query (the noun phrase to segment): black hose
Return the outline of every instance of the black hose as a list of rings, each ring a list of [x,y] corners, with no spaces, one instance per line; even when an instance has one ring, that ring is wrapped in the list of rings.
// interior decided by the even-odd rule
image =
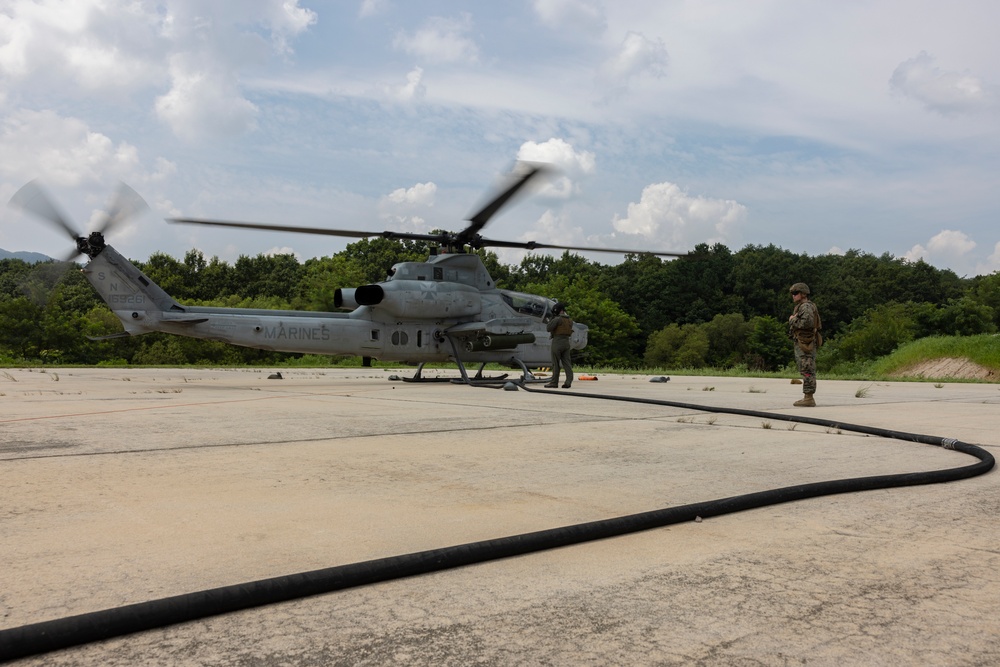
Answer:
[[[207,617],[378,582],[412,576],[606,538],[781,503],[841,493],[955,481],[983,474],[995,467],[994,457],[983,448],[953,439],[894,431],[815,418],[629,397],[545,391],[550,394],[641,403],[811,424],[954,449],[979,459],[975,464],[942,470],[873,476],[803,484],[551,529],[316,570],[206,590],[0,630],[0,662]]]

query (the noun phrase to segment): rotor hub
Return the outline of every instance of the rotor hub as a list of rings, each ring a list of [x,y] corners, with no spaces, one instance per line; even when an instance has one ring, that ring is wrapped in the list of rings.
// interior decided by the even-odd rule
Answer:
[[[106,243],[103,234],[95,231],[86,237],[78,237],[76,240],[76,245],[79,252],[86,255],[92,259],[101,253],[106,246]]]

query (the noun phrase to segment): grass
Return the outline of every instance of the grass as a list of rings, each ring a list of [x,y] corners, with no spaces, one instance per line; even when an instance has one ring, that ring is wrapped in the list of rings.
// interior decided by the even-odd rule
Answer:
[[[900,375],[906,369],[925,361],[942,358],[964,358],[995,371],[1000,377],[1000,335],[984,335],[963,337],[928,337],[905,344],[891,354],[876,360],[843,364],[832,370],[819,368],[819,378],[827,380],[850,380],[867,382],[888,381],[938,381],[945,378],[924,378]],[[778,371],[761,371],[742,365],[728,368],[627,368],[594,366],[581,364],[574,367],[575,372],[598,375],[602,373],[649,376],[657,375],[703,377],[717,376],[726,377],[793,379],[800,377],[793,363]],[[281,363],[232,367],[237,368],[362,368],[360,357],[333,358],[323,355],[305,355]],[[0,368],[63,368],[84,367],[80,364],[74,365],[42,364],[0,357]],[[214,364],[193,364],[185,366],[156,365],[155,368],[220,368],[228,366]],[[400,364],[376,361],[372,365],[372,370],[400,369]],[[426,369],[440,368],[455,369],[454,363],[427,364]],[[489,364],[487,371],[509,371],[509,367]],[[103,362],[100,366],[140,367],[117,363]],[[2,372],[0,376],[12,381],[17,381],[10,373]],[[948,381],[982,381],[947,377]],[[706,386],[703,390],[710,391],[715,388]]]
[[[893,353],[875,360],[841,364],[834,370],[819,368],[819,379],[875,382],[880,381],[937,381],[944,379],[955,382],[982,382],[982,380],[970,380],[959,378],[927,378],[904,375],[905,370],[923,362],[943,358],[964,358],[996,372],[1000,377],[1000,335],[983,334],[975,336],[927,337],[902,345]],[[793,363],[781,370],[769,372],[756,371],[743,366],[726,369],[712,368],[703,368],[620,370],[603,369],[604,372],[688,376],[713,376],[759,378],[795,378],[800,377]],[[596,368],[586,372],[600,373],[602,369]]]
[[[944,358],[964,358],[994,371],[1000,371],[1000,335],[982,335],[961,337],[953,336],[948,337],[936,336],[919,339],[903,345],[891,354],[872,362],[871,371],[878,375],[889,376],[928,360]]]

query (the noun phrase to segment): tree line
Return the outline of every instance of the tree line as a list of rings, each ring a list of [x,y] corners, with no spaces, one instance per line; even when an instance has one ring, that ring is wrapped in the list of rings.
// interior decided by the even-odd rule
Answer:
[[[903,342],[930,335],[970,335],[996,332],[1000,319],[1000,272],[968,279],[925,263],[853,250],[841,255],[808,256],[773,246],[748,245],[735,253],[723,245],[700,244],[688,255],[668,260],[644,254],[629,255],[619,264],[602,264],[568,252],[559,257],[529,254],[517,265],[504,264],[492,250],[480,254],[498,286],[566,301],[571,317],[590,326],[590,344],[579,361],[592,366],[685,368],[746,366],[758,370],[780,370],[793,360],[785,325],[792,306],[787,289],[793,282],[807,282],[821,313],[826,344],[820,351],[820,368],[860,363],[888,353]],[[79,272],[54,262],[31,264],[15,259],[0,260],[0,362],[82,364],[277,364],[296,356],[162,334],[98,341],[86,338],[119,332],[122,327]],[[161,252],[135,264],[176,299],[190,305],[331,311],[337,287],[354,287],[384,280],[393,264],[402,261],[423,261],[429,253],[425,243],[374,238],[351,243],[341,253],[300,262],[291,254],[240,256],[233,265],[191,249],[181,261]]]

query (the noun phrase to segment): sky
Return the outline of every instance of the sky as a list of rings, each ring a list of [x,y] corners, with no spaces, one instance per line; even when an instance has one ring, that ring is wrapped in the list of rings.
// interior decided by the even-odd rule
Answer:
[[[558,168],[481,230],[487,238],[572,245],[687,252],[700,243],[774,245],[806,255],[860,251],[928,262],[967,277],[1000,271],[1000,4],[993,0],[526,0],[475,2],[469,0],[0,0],[0,201],[7,202],[24,184],[38,178],[83,232],[94,228],[118,183],[127,183],[150,207],[109,234],[108,241],[126,256],[142,260],[158,250],[180,259],[192,248],[232,263],[239,256],[292,251],[300,260],[339,253],[352,239],[167,224],[163,218],[180,216],[372,231],[460,230],[519,160],[549,163]],[[68,237],[16,208],[1,206],[0,249],[64,256],[71,246]],[[589,259],[614,265],[621,255],[584,253]],[[500,250],[503,262],[518,263],[523,251]]]

